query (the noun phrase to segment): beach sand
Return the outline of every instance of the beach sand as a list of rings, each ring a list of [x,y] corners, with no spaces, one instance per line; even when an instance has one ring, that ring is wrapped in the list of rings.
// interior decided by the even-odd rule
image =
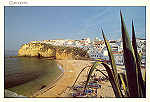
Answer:
[[[52,85],[50,85],[40,91],[36,93],[32,96],[30,97],[42,97],[40,98],[45,97],[53,98],[62,97],[71,97],[70,94],[71,92],[70,87],[72,86],[81,70],[85,67],[87,66],[91,66],[92,64],[92,62],[91,61],[83,60],[56,60],[57,63],[63,67],[64,72],[62,76],[57,81]],[[109,81],[105,81],[100,83],[102,86],[98,91],[98,96],[96,97],[115,97],[113,91],[113,90]],[[78,80],[77,83],[83,81],[85,81],[87,77],[85,76],[87,76],[87,72],[89,69],[88,67],[81,75]],[[105,69],[101,66],[99,66],[99,69]],[[100,75],[102,74],[98,73],[96,74]]]

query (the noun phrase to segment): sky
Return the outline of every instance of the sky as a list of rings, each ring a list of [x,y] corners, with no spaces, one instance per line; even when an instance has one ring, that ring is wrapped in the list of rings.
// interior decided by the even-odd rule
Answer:
[[[5,49],[8,50],[18,50],[22,44],[24,44],[34,40],[40,40],[61,39],[74,39],[79,40],[83,38],[88,37],[92,40],[96,37],[102,38],[101,32],[101,28],[103,29],[107,39],[112,39],[116,40],[121,38],[121,34],[120,10],[121,10],[128,30],[129,34],[131,34],[131,25],[132,19],[134,22],[135,30],[137,39],[138,38],[145,38],[146,29],[145,18],[146,15],[145,12],[146,11],[144,6],[124,7],[117,7],[113,6],[113,7],[108,6],[88,7],[43,7],[32,7],[28,6],[30,7],[5,7]]]

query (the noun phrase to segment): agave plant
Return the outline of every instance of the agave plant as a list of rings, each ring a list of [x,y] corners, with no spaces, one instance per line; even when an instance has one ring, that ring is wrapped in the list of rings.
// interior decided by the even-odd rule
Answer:
[[[123,19],[122,13],[120,11],[121,21],[121,29],[122,33],[123,47],[123,51],[124,61],[125,65],[126,73],[118,73],[117,70],[113,54],[112,55],[112,51],[108,41],[107,40],[103,31],[102,29],[102,33],[106,47],[108,51],[109,58],[111,63],[111,69],[106,63],[102,62],[95,62],[91,68],[89,73],[87,79],[85,86],[85,90],[87,85],[87,84],[90,79],[91,76],[93,71],[95,70],[97,65],[100,64],[102,64],[105,68],[109,77],[109,80],[111,84],[116,97],[120,98],[123,97],[146,97],[146,80],[143,80],[140,65],[141,59],[139,53],[138,55],[136,41],[134,28],[133,21],[132,22],[132,43],[131,43],[128,32],[127,31],[126,26]],[[123,91],[121,91],[121,86],[122,86],[123,87]],[[121,85],[120,86],[120,81],[121,83]]]

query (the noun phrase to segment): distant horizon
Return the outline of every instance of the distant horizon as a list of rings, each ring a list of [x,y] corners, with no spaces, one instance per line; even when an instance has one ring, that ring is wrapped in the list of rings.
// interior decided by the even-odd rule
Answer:
[[[13,6],[15,7],[5,7],[5,49],[8,50],[18,50],[22,44],[29,43],[27,42],[38,40],[36,41],[47,40],[57,39],[61,39],[82,40],[80,39],[89,37],[92,41],[95,37],[101,38],[99,39],[103,40],[102,38],[101,31],[98,31],[97,26],[102,27],[107,38],[108,39],[116,40],[120,39],[121,35],[120,13],[119,13],[121,9],[130,37],[131,35],[131,22],[133,18],[134,22],[134,23],[136,35],[137,38],[141,38],[146,39],[146,30],[145,32],[146,26],[146,16],[146,12],[145,6],[135,6],[131,7],[125,6],[120,7],[114,6],[115,7],[110,6],[106,7],[102,6],[96,7],[17,7]]]

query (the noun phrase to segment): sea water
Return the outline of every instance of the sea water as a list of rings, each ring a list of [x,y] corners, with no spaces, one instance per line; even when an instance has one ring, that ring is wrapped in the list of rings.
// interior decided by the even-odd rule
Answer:
[[[46,86],[51,84],[62,74],[62,70],[58,67],[57,63],[53,60],[40,59],[36,57],[10,57],[8,56],[12,56],[16,55],[16,52],[15,52],[10,51],[5,53],[5,67],[4,65],[5,71],[5,89],[7,89],[16,93],[20,95],[29,96],[31,96],[36,92],[40,90],[42,86]]]

